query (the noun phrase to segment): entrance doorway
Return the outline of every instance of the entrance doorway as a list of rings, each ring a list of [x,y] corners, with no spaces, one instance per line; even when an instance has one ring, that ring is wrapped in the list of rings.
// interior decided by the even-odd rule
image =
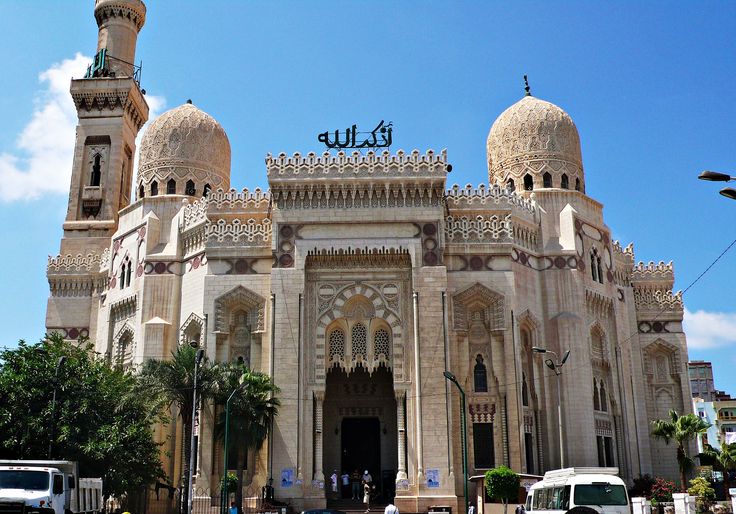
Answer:
[[[380,423],[377,417],[369,418],[343,418],[341,433],[342,463],[341,469],[346,472],[351,473],[355,470],[362,474],[367,469],[377,484],[379,479],[381,467],[380,456],[381,456]]]

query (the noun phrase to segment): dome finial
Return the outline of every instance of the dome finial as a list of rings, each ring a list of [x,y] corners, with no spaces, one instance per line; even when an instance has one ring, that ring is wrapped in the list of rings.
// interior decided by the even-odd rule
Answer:
[[[532,96],[530,90],[530,88],[527,75],[525,73],[524,77],[525,87],[525,96]]]
[[[192,100],[190,99],[189,98],[186,102],[186,103],[191,105],[192,104],[193,104]]]

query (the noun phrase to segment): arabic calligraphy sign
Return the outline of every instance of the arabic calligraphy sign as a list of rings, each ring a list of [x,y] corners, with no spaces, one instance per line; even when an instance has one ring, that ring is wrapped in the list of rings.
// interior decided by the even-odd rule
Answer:
[[[355,124],[345,130],[343,137],[338,129],[334,131],[334,139],[330,141],[330,132],[326,131],[318,135],[318,141],[325,144],[329,148],[359,148],[388,148],[392,143],[392,122],[386,123],[382,119],[372,132],[359,132]],[[363,140],[359,142],[358,135],[369,135]]]

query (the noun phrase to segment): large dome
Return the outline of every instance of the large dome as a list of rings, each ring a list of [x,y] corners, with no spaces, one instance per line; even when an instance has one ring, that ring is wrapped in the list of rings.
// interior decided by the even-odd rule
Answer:
[[[528,95],[504,111],[497,119],[492,126],[487,139],[487,152],[489,176],[490,183],[522,190],[530,190],[548,187],[584,190],[584,181],[579,133],[571,117],[563,110],[554,104]]]
[[[227,190],[230,186],[230,169],[231,149],[226,133],[216,120],[190,103],[187,103],[163,114],[152,123],[143,136],[140,151],[140,161],[138,175],[138,188],[139,198],[145,195],[170,194],[186,194],[194,196],[202,196],[206,191],[221,188]]]

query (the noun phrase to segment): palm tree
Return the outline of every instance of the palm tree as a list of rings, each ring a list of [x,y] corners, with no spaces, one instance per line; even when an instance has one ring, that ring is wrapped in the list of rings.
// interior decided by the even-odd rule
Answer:
[[[724,443],[720,451],[707,444],[705,444],[703,455],[713,460],[714,464],[723,472],[724,482],[724,489],[728,495],[730,484],[728,474],[730,470],[736,470],[736,443]]]
[[[679,415],[674,409],[669,411],[670,419],[658,420],[652,421],[652,435],[668,444],[673,440],[677,443],[677,459],[679,468],[681,485],[683,491],[687,489],[686,480],[686,472],[693,467],[693,461],[688,452],[688,443],[698,435],[705,433],[711,425],[699,417],[693,414]]]
[[[230,364],[223,369],[218,393],[215,399],[216,403],[224,405],[228,397],[233,391],[237,390],[230,407],[230,433],[228,445],[235,453],[236,473],[237,477],[236,504],[242,507],[243,472],[249,449],[258,450],[269,434],[273,420],[277,414],[280,402],[275,396],[279,391],[268,375],[254,371],[242,364]],[[225,413],[222,412],[216,426],[216,432],[222,437],[225,430]]]
[[[188,476],[191,451],[192,414],[195,407],[193,403],[193,387],[195,372],[195,363],[197,348],[187,345],[181,345],[173,352],[171,360],[160,360],[152,359],[145,362],[141,370],[141,378],[144,384],[158,399],[162,407],[169,407],[176,404],[183,428],[183,467],[181,481],[183,494],[181,504],[182,508],[187,505],[188,497],[188,488],[185,483]],[[205,357],[200,364],[197,380],[197,387],[200,401],[204,402],[212,398],[220,371],[219,366],[210,364]]]

